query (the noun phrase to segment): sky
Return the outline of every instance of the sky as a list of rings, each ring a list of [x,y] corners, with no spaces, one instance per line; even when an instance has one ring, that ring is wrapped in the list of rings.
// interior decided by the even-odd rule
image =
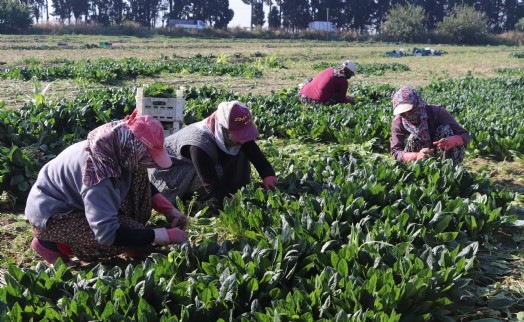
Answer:
[[[243,3],[242,0],[229,0],[229,6],[234,12],[234,17],[228,25],[228,27],[249,27],[250,25],[251,6]],[[267,20],[268,8],[265,4],[264,7],[265,20]]]

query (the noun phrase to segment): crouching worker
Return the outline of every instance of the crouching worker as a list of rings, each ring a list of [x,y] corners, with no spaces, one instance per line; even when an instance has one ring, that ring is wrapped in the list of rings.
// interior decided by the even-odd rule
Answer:
[[[87,140],[74,144],[67,148],[42,168],[29,194],[25,210],[25,215],[31,224],[34,237],[32,244],[33,249],[48,262],[52,264],[60,257],[66,263],[71,262],[71,256],[75,256],[82,261],[92,261],[117,255],[121,253],[136,254],[142,246],[146,246],[152,243],[159,245],[177,244],[186,241],[187,219],[151,185],[148,179],[147,168],[161,167],[166,168],[171,165],[171,161],[164,147],[164,134],[162,124],[150,116],[138,116],[134,113],[123,120],[110,122],[95,129],[88,134]],[[164,214],[170,224],[170,228],[146,229],[145,225],[151,215],[152,207]]]
[[[330,105],[341,103],[346,103],[355,104],[355,101],[353,97],[347,95],[348,81],[356,72],[356,66],[353,62],[348,60],[340,66],[333,68],[328,68],[319,73],[312,79],[308,77],[304,82],[299,85],[300,89],[298,94],[299,100],[303,103]]]
[[[396,92],[393,97],[393,101],[394,117],[392,123],[392,136],[390,144],[391,152],[392,156],[397,160],[405,162],[423,159],[435,154],[438,150],[443,151],[443,159],[452,159],[455,164],[462,162],[465,155],[465,146],[469,143],[470,139],[469,133],[461,126],[455,120],[447,110],[440,106],[436,105],[426,104],[422,99],[416,90],[409,86],[405,86]]]
[[[198,194],[200,200],[209,202],[212,206],[221,207],[224,197],[229,196],[250,182],[251,172],[251,162],[261,177],[266,190],[273,188],[277,181],[274,170],[258,146],[255,141],[259,133],[253,122],[250,110],[239,101],[221,102],[216,111],[204,120],[190,125],[167,137],[165,141],[166,148],[173,161],[173,165],[167,169],[156,169],[150,170],[150,180],[158,189],[165,196],[172,202],[178,197],[184,200],[191,199],[194,193]]]

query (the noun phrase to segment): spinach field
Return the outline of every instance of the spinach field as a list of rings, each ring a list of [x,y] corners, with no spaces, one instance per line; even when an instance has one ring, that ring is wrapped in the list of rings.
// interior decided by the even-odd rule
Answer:
[[[238,192],[233,200],[226,200],[223,210],[213,211],[195,203],[177,203],[178,208],[190,216],[189,244],[157,248],[145,260],[86,263],[79,270],[59,263],[51,267],[27,255],[16,255],[2,248],[3,285],[0,289],[0,320],[11,321],[473,321],[516,321],[524,319],[524,268],[521,249],[523,209],[524,99],[524,76],[520,57],[489,48],[493,66],[479,73],[432,74],[417,85],[427,103],[443,104],[471,136],[465,163],[457,166],[438,157],[407,164],[396,162],[388,155],[392,115],[391,96],[399,88],[399,79],[413,77],[421,66],[416,57],[396,60],[378,55],[384,48],[371,44],[345,48],[346,43],[301,43],[292,49],[277,41],[246,49],[243,44],[233,41],[215,49],[215,53],[195,52],[190,55],[175,52],[156,60],[145,57],[102,57],[74,60],[70,58],[6,60],[0,74],[0,83],[36,89],[22,105],[14,90],[0,97],[0,185],[2,196],[2,214],[23,222],[20,209],[40,168],[66,147],[85,138],[90,130],[111,120],[122,118],[134,109],[137,86],[146,83],[164,93],[173,93],[182,85],[186,93],[185,125],[204,119],[224,100],[240,100],[250,107],[261,136],[259,144],[280,177],[275,191],[264,192],[253,170],[253,183]],[[360,72],[347,91],[357,99],[356,105],[305,106],[297,100],[297,85],[306,76],[347,58],[355,59]],[[451,71],[469,55],[463,47],[450,48],[434,65]],[[29,248],[31,231],[19,229],[16,247]],[[501,164],[512,163],[511,180],[500,180]],[[314,46],[333,53],[317,56]],[[16,232],[1,230],[4,241]],[[161,225],[162,220],[154,216],[150,226]],[[166,46],[149,42],[150,48]],[[15,49],[31,51],[21,44]],[[269,87],[280,83],[279,90]],[[74,53],[88,51],[83,47]]]

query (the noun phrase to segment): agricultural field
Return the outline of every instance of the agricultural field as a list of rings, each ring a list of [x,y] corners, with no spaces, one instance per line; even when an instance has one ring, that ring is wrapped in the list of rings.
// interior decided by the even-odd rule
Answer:
[[[0,319],[16,321],[37,320],[63,321],[112,320],[137,321],[405,321],[524,321],[524,263],[522,259],[524,212],[524,47],[479,47],[430,44],[395,44],[297,40],[152,38],[76,36],[0,36],[0,190],[0,268],[3,276],[0,291]],[[124,117],[134,109],[136,89],[145,85],[162,93],[172,93],[182,86],[186,94],[185,125],[206,117],[224,100],[239,100],[251,107],[261,138],[258,142],[279,175],[277,190],[265,193],[253,173],[253,183],[242,190],[218,212],[195,202],[176,204],[190,219],[188,245],[151,248],[151,255],[142,260],[117,258],[70,268],[59,263],[49,268],[30,248],[31,230],[23,215],[24,199],[41,166],[70,144],[85,138],[89,130],[110,120]],[[472,135],[464,164],[455,166],[437,157],[405,165],[394,161],[388,152],[392,117],[391,95],[403,85],[416,86],[427,103],[443,104]],[[357,63],[357,76],[351,79],[349,93],[356,97],[356,105],[305,106],[297,100],[298,84],[311,75],[349,59]],[[439,56],[388,58],[385,51],[430,47],[445,53]],[[164,225],[163,218],[154,214],[149,226]]]

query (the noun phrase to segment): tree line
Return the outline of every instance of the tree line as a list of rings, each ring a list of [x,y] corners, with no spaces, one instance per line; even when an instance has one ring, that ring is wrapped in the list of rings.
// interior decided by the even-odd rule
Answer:
[[[251,6],[251,25],[256,28],[267,24],[270,28],[294,31],[307,28],[309,22],[317,20],[333,22],[341,30],[352,30],[360,32],[378,31],[391,9],[399,5],[411,5],[422,8],[426,14],[425,27],[430,31],[447,16],[453,13],[456,6],[469,6],[485,15],[490,31],[496,33],[514,30],[516,24],[524,15],[524,0],[350,0],[241,0]],[[163,27],[168,19],[196,19],[205,21],[212,28],[226,28],[235,13],[229,6],[229,0],[0,0],[0,24],[11,16],[8,11],[17,6],[27,11],[31,16],[32,20],[38,23],[53,20],[58,20],[65,23],[84,22],[95,22],[106,26],[119,24],[125,21],[134,21],[145,27]],[[269,12],[264,12],[264,4],[269,8]]]

